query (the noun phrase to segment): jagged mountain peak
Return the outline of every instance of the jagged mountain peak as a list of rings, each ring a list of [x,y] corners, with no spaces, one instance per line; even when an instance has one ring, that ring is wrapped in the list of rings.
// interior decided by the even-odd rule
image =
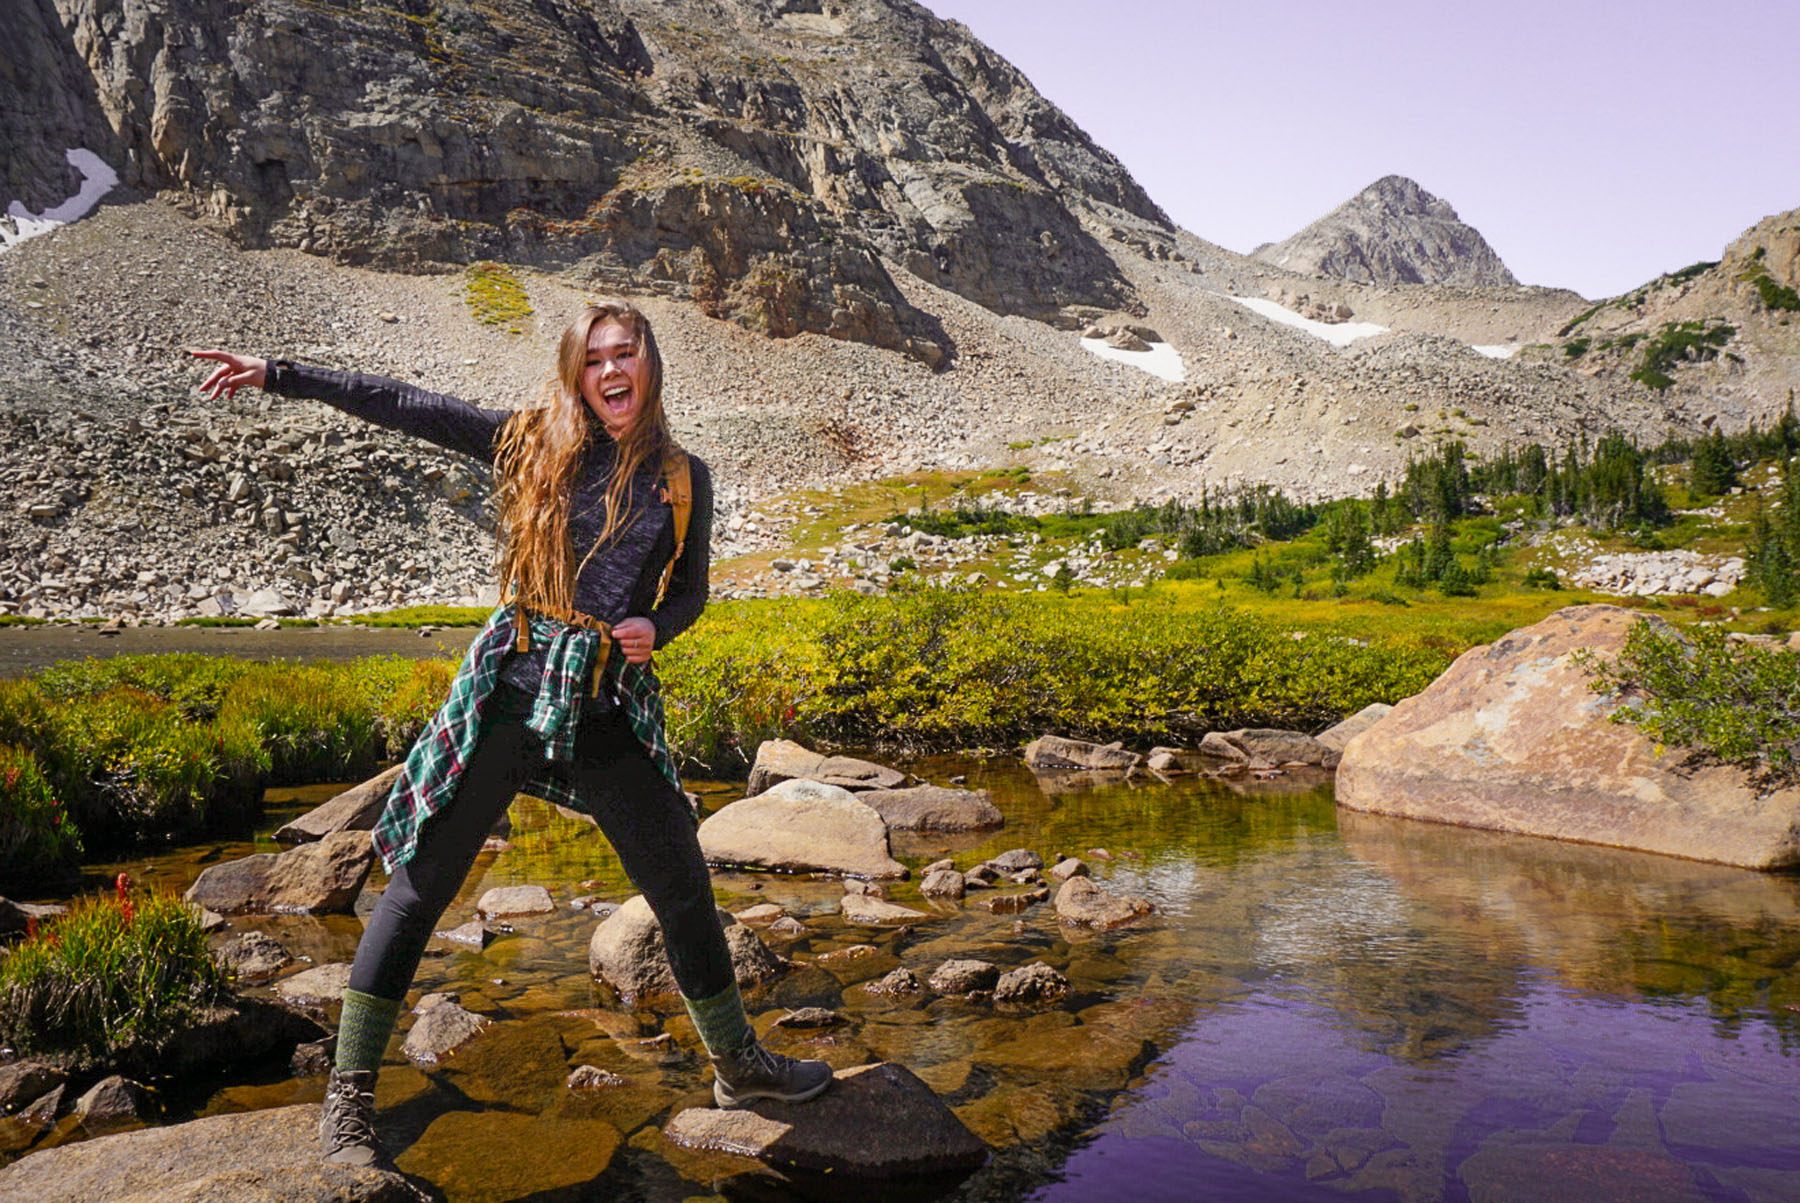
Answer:
[[[1333,211],[1282,242],[1257,248],[1253,258],[1302,274],[1338,278],[1360,283],[1389,284],[1421,283],[1466,286],[1510,286],[1519,283],[1478,231],[1461,221],[1453,207],[1406,176],[1390,174],[1372,183]]]

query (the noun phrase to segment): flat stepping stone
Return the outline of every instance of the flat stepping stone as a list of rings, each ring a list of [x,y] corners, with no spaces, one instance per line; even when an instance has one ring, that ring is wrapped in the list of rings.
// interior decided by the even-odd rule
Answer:
[[[985,1163],[989,1149],[915,1074],[891,1062],[837,1071],[834,1083],[825,1093],[806,1103],[759,1102],[751,1109],[690,1108],[677,1114],[664,1130],[665,1138],[682,1147],[721,1151],[754,1158],[774,1167],[872,1180],[972,1171]]]
[[[484,918],[494,918],[553,913],[557,908],[548,890],[539,884],[491,888],[483,894],[477,904],[477,914]]]
[[[275,992],[284,999],[299,1004],[320,1003],[340,1000],[349,983],[352,966],[348,963],[333,963],[306,970],[276,982],[274,986]]]
[[[709,864],[785,872],[828,872],[869,879],[903,879],[909,871],[891,856],[886,826],[879,815],[840,786],[795,779],[776,786],[759,795],[731,803],[706,819],[698,829],[701,848]]]
[[[910,923],[932,918],[927,914],[871,895],[854,893],[845,895],[842,901],[842,912],[846,922],[867,926],[884,926]]]

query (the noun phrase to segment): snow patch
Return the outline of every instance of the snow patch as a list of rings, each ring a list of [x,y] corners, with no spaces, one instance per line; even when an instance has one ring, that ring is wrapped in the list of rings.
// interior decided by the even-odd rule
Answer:
[[[1471,345],[1473,350],[1482,355],[1490,358],[1505,359],[1512,357],[1521,348],[1522,344],[1513,343],[1509,344],[1479,345]]]
[[[1271,300],[1236,296],[1229,299],[1273,321],[1311,334],[1340,348],[1360,339],[1388,332],[1388,328],[1373,323],[1361,322],[1325,323],[1307,318]]]
[[[77,220],[91,212],[105,194],[118,184],[119,178],[116,172],[92,151],[80,148],[65,151],[65,160],[82,174],[82,182],[75,196],[39,214],[34,214],[16,199],[8,207],[6,216],[11,219],[13,230],[0,223],[0,250],[8,249],[17,244]]]
[[[1179,383],[1185,379],[1185,370],[1179,354],[1171,344],[1164,342],[1150,343],[1148,351],[1131,351],[1114,347],[1101,339],[1083,338],[1079,340],[1083,347],[1096,355],[1124,363],[1166,380]]]

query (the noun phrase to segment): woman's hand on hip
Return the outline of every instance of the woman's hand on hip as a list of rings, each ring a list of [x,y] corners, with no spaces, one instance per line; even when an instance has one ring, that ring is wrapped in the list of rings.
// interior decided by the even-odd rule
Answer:
[[[613,638],[630,664],[644,664],[652,658],[656,636],[656,627],[647,617],[629,617],[611,627]]]
[[[200,385],[200,391],[210,399],[216,399],[222,394],[229,398],[242,386],[263,387],[267,374],[267,361],[260,358],[238,355],[219,350],[189,348],[189,353],[197,358],[217,361],[221,365]]]

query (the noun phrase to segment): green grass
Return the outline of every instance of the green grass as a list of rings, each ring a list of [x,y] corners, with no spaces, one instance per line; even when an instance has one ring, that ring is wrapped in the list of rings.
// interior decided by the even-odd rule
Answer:
[[[197,1014],[228,996],[229,978],[213,957],[194,910],[174,896],[148,895],[130,897],[122,887],[117,896],[77,901],[66,914],[47,921],[31,938],[0,955],[0,1040],[24,1055],[47,1055],[78,1066],[145,1058],[175,1035]]]
[[[473,264],[466,269],[464,287],[465,299],[475,320],[485,325],[503,328],[509,333],[520,334],[524,332],[522,324],[533,312],[529,297],[510,267],[501,263],[486,261]]]

